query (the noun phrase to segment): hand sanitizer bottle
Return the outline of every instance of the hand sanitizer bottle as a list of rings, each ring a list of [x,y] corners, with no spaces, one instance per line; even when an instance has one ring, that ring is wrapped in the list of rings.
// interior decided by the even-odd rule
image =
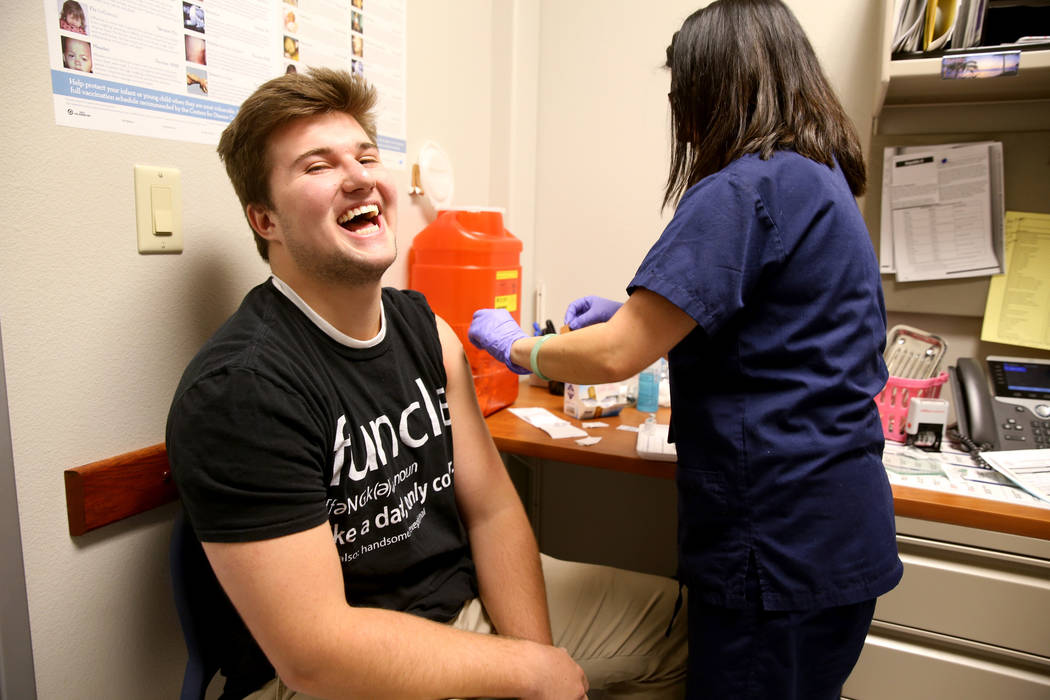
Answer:
[[[658,361],[653,363],[639,374],[636,408],[640,411],[648,413],[655,413],[659,406],[659,375],[660,365]]]

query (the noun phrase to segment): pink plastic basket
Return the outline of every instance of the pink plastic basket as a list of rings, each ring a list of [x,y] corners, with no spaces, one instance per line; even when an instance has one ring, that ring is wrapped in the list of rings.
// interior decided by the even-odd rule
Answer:
[[[885,387],[876,398],[885,438],[901,443],[905,442],[905,427],[910,398],[939,398],[942,386],[948,381],[948,372],[942,372],[939,376],[929,379],[919,380],[890,376]]]

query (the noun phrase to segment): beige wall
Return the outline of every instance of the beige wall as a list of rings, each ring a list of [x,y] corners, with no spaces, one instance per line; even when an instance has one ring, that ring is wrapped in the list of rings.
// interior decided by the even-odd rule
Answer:
[[[4,23],[5,71],[10,80],[1,108],[6,125],[0,207],[6,229],[0,237],[0,315],[38,697],[129,699],[175,697],[185,657],[168,585],[167,544],[173,505],[74,539],[67,532],[62,470],[162,441],[167,405],[179,375],[196,349],[238,303],[244,292],[267,275],[213,147],[55,126],[54,122],[42,5],[38,0],[9,7]],[[506,124],[492,125],[497,106],[505,120],[510,107],[494,105],[493,85],[507,106],[513,96],[506,72],[493,74],[497,52],[504,67],[539,24],[506,0],[408,0],[408,148],[413,156],[424,139],[435,139],[456,156],[458,203],[490,204],[493,182],[502,182],[504,198],[512,181],[505,160],[493,159],[494,148],[516,154]],[[136,250],[132,189],[134,164],[171,166],[182,172],[186,252],[176,256],[140,256]],[[407,174],[401,173],[399,242],[403,251],[426,220],[426,212],[407,196]],[[493,47],[493,21],[522,13],[525,36]],[[407,279],[403,260],[387,275],[390,284],[403,285]]]
[[[61,470],[162,441],[169,396],[192,353],[268,270],[259,258],[212,147],[54,126],[42,7],[31,1],[8,10],[4,30],[8,91],[0,109],[7,125],[0,204],[7,230],[0,239],[0,314],[38,693],[41,698],[116,698],[173,697],[185,657],[167,583],[167,542],[173,505],[73,540],[67,533]],[[451,154],[456,170],[456,204],[506,207],[508,228],[525,241],[524,322],[533,320],[532,289],[546,288],[544,315],[559,323],[567,302],[589,292],[622,298],[624,286],[666,219],[659,207],[667,150],[667,76],[661,67],[668,38],[697,3],[681,0],[644,4],[622,0],[408,0],[409,153],[413,157],[424,140],[435,139]],[[877,0],[842,0],[829,13],[825,0],[792,1],[848,111],[865,133],[870,122],[877,66],[875,61]],[[132,191],[133,164],[179,167],[183,177],[185,252],[178,256],[139,256],[135,249]],[[427,222],[428,211],[406,194],[407,174],[398,175],[401,251]],[[408,280],[403,257],[386,280],[400,286]]]
[[[539,135],[537,144],[536,251],[536,278],[547,290],[546,315],[560,325],[566,305],[577,296],[593,293],[624,300],[625,288],[650,245],[657,239],[672,210],[659,210],[668,161],[669,75],[662,67],[667,44],[684,19],[706,1],[676,0],[645,4],[618,0],[543,1],[540,61]],[[790,6],[806,30],[825,69],[848,111],[865,134],[871,119],[877,76],[877,33],[863,28],[878,27],[879,0],[848,0],[834,3],[833,12],[824,0],[788,0]]]

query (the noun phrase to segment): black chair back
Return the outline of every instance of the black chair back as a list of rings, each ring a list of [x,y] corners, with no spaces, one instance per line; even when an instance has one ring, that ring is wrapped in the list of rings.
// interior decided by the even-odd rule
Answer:
[[[220,700],[242,697],[259,688],[275,676],[274,670],[250,635],[216,578],[184,511],[180,509],[175,517],[169,553],[174,599],[188,654],[181,692],[180,700],[203,700],[208,687],[217,672],[221,671],[227,679]]]

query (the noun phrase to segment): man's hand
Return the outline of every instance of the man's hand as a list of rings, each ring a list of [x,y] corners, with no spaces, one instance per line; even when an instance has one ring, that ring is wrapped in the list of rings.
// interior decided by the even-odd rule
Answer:
[[[580,328],[609,320],[623,304],[602,297],[590,295],[578,299],[572,302],[567,309],[565,316],[565,323],[572,331]]]
[[[480,309],[475,312],[467,336],[475,346],[488,352],[517,374],[529,374],[531,370],[519,366],[511,360],[511,347],[515,341],[527,337],[506,309]]]
[[[540,646],[541,651],[539,675],[543,684],[532,692],[521,696],[523,700],[586,700],[589,684],[586,675],[565,649],[546,646]]]

